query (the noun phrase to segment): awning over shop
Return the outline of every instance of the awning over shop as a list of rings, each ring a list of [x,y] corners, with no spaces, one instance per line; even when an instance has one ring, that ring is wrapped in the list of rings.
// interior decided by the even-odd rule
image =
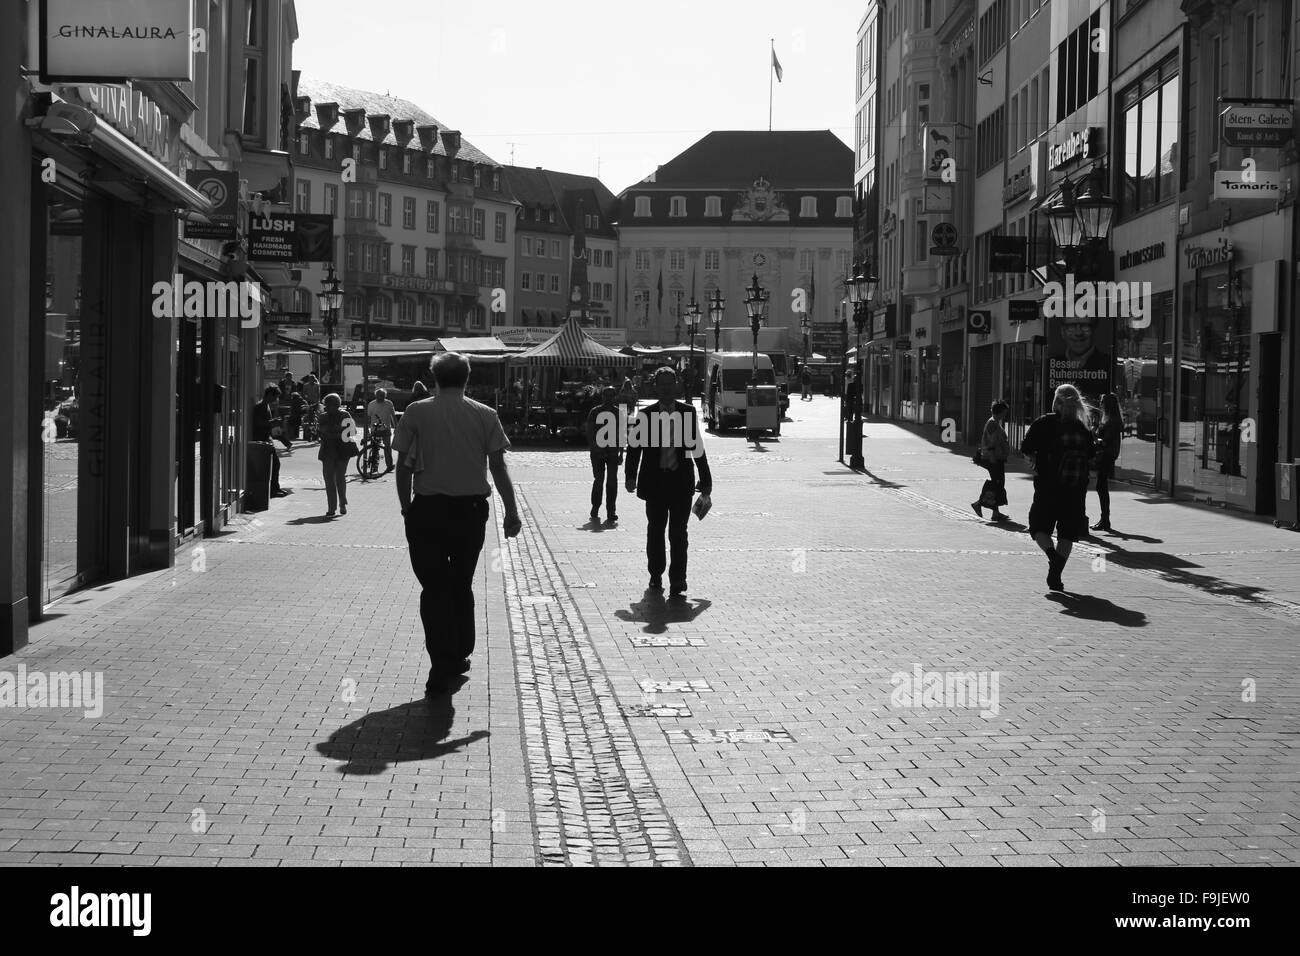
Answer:
[[[460,337],[440,338],[437,343],[442,350],[466,354],[506,354],[512,351],[510,347],[505,345],[499,338],[487,336],[485,337]]]
[[[531,366],[574,367],[634,366],[636,359],[595,342],[585,333],[576,320],[571,318],[547,341],[513,357],[511,362]]]
[[[95,123],[89,134],[89,143],[96,153],[108,159],[122,170],[140,180],[141,184],[180,206],[188,212],[206,217],[214,212],[214,207],[209,199],[107,122],[100,121]],[[63,145],[70,144],[67,136],[44,134]],[[51,92],[52,99],[57,102],[67,102]]]

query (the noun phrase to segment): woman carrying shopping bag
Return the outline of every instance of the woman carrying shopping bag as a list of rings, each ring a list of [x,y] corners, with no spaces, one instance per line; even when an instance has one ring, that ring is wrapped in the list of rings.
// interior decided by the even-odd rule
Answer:
[[[970,505],[978,516],[983,517],[983,508],[992,508],[991,521],[1002,522],[1009,518],[998,509],[1007,504],[1005,484],[1005,469],[1010,453],[1009,439],[1004,427],[1009,408],[1005,401],[997,400],[991,404],[991,415],[984,428],[976,454],[976,462],[989,471],[990,478],[984,482],[979,500]]]
[[[1120,453],[1122,437],[1125,425],[1118,397],[1115,393],[1107,393],[1102,400],[1102,416],[1094,432],[1098,447],[1096,470],[1096,489],[1100,504],[1101,518],[1090,530],[1111,532],[1109,482],[1114,476],[1114,468]]]

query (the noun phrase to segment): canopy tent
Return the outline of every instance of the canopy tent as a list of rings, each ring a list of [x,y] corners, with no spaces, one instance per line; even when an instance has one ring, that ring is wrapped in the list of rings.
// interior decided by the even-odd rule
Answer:
[[[595,342],[582,329],[575,318],[570,318],[549,340],[509,358],[512,363],[538,367],[624,367],[636,365],[636,359]]]

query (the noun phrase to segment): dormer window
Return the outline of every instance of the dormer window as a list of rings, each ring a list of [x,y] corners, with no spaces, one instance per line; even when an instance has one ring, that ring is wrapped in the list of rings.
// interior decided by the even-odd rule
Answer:
[[[333,136],[327,134],[323,136],[324,148],[324,155],[326,159],[333,159],[335,156],[335,141]]]
[[[722,213],[721,204],[721,197],[717,196],[707,196],[705,204],[705,217],[721,217]]]
[[[686,198],[683,196],[672,196],[670,202],[670,207],[669,216],[672,218],[684,218],[686,215]]]
[[[494,171],[492,177],[492,188],[494,192],[501,192],[501,173],[498,171]]]
[[[836,212],[836,218],[852,218],[853,213],[852,206],[853,204],[852,197],[846,196],[837,197]]]
[[[635,210],[634,215],[638,217],[651,217],[651,199],[647,196],[637,196],[635,199]]]
[[[817,201],[815,197],[806,196],[801,198],[800,215],[803,218],[816,218],[817,214]]]
[[[402,168],[404,173],[410,174],[412,170],[412,158],[410,153],[404,150],[402,156]]]
[[[388,167],[388,157],[387,150],[382,146],[377,146],[378,154],[378,166],[380,170],[386,170]]]
[[[475,187],[482,187],[482,169],[477,165],[473,167],[473,182]]]

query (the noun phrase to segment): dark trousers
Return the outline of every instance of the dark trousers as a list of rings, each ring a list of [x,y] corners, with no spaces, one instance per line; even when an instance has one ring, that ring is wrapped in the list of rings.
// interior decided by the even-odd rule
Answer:
[[[272,442],[271,447],[271,477],[270,490],[273,495],[277,494],[281,491],[280,478],[280,462],[279,455]]]
[[[434,668],[447,667],[471,655],[475,646],[475,606],[472,582],[484,541],[489,508],[486,497],[417,496],[407,510],[405,525],[411,563],[421,587],[420,611],[427,649]]]
[[[391,471],[393,467],[392,448],[391,444],[392,438],[392,429],[374,430],[373,437],[382,444],[385,458],[385,466],[387,470]]]
[[[998,500],[1006,500],[1005,495],[1005,484],[1006,462],[999,462],[989,461],[986,466],[990,474],[990,479],[998,490]],[[995,505],[994,512],[996,513],[998,509]]]
[[[647,539],[648,570],[651,578],[661,578],[668,561],[665,552],[664,532],[667,528],[671,557],[669,575],[670,585],[685,587],[687,579],[688,525],[692,504],[692,495],[688,493],[683,495],[667,496],[656,496],[646,500],[646,513],[648,522]]]
[[[1099,500],[1101,512],[1100,522],[1109,523],[1110,507],[1109,480],[1113,475],[1113,465],[1103,465],[1098,468],[1096,479],[1096,490]]]
[[[591,462],[593,473],[593,481],[591,493],[591,508],[594,513],[600,508],[603,496],[606,502],[607,512],[611,517],[617,514],[616,506],[619,478],[618,453],[591,453]]]
[[[331,458],[321,460],[322,473],[326,489],[328,510],[332,512],[336,511],[339,504],[347,506],[346,480],[349,458]]]

